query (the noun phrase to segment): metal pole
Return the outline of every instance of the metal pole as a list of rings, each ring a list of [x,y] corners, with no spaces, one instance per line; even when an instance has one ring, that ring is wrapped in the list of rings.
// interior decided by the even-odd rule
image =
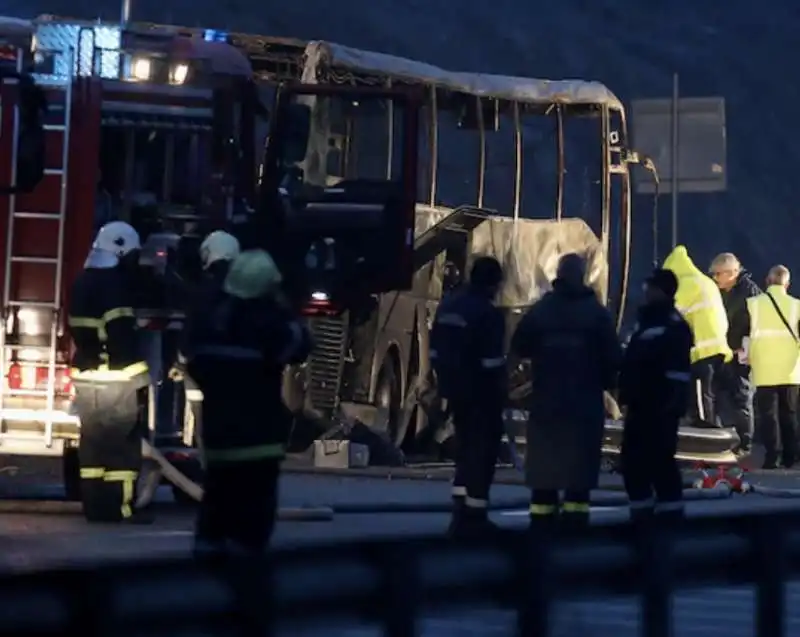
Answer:
[[[132,0],[122,0],[121,15],[121,25],[123,28],[126,27],[130,19],[131,8],[131,4]]]
[[[674,248],[678,242],[678,196],[679,182],[678,178],[680,142],[679,133],[679,102],[680,98],[679,79],[678,73],[674,73],[673,78],[672,110],[671,119],[671,199],[672,247]]]

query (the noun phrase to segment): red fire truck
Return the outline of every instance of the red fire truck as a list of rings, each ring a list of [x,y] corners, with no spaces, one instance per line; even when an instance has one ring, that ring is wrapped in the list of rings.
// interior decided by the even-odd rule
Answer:
[[[0,454],[63,456],[68,489],[74,472],[79,423],[70,411],[69,340],[63,329],[70,285],[83,266],[95,229],[110,219],[124,219],[138,229],[146,246],[148,236],[165,232],[183,238],[230,225],[236,209],[247,210],[246,239],[273,251],[301,303],[313,310],[322,284],[326,294],[325,309],[387,291],[411,288],[419,104],[413,91],[358,87],[294,84],[278,90],[263,162],[258,167],[255,130],[258,117],[267,113],[258,100],[252,65],[259,80],[297,78],[298,43],[256,38],[244,43],[211,31],[144,25],[133,28],[47,17],[25,23],[14,19],[14,38],[0,28],[5,54],[18,70],[28,69],[47,96],[44,176],[31,192],[0,196],[0,245],[6,246],[0,264],[3,287],[0,365],[5,374],[0,397]],[[394,170],[331,181],[319,163],[323,145],[338,142],[329,123],[336,118],[368,123],[381,111],[393,112],[398,135],[393,155]],[[17,95],[4,83],[0,95],[0,184],[15,181],[15,142],[21,133]],[[312,255],[320,267],[309,265]]]
[[[71,283],[82,268],[96,227],[111,219],[125,219],[146,235],[165,224],[179,236],[202,227],[221,227],[236,197],[247,197],[255,187],[253,128],[258,105],[251,90],[252,76],[248,59],[234,47],[198,32],[187,35],[167,29],[128,29],[95,23],[41,18],[26,24],[21,20],[0,21],[0,39],[5,64],[30,73],[46,96],[48,107],[44,125],[45,167],[43,179],[31,192],[0,196],[0,244],[6,249],[0,259],[0,278],[3,282],[0,366],[5,374],[0,399],[0,454],[62,455],[78,437],[78,422],[69,409],[71,389],[68,367],[70,344],[64,332],[64,312]],[[15,84],[4,81],[0,97],[0,185],[18,179],[15,167],[22,120]],[[243,163],[249,163],[251,170],[236,170]]]

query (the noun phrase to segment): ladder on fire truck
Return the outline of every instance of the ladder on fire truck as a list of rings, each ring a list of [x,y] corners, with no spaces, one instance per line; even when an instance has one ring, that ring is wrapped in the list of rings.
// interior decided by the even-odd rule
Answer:
[[[45,179],[48,175],[57,177],[59,192],[57,210],[31,211],[18,208],[18,197],[13,194],[9,196],[7,235],[4,259],[4,281],[0,336],[0,368],[6,373],[19,350],[38,350],[46,353],[46,386],[40,389],[38,379],[34,388],[17,388],[8,383],[0,393],[0,445],[5,441],[42,442],[47,449],[53,447],[58,342],[62,297],[62,270],[63,266],[69,147],[69,128],[72,100],[72,81],[66,81],[63,107],[51,104],[49,120],[57,122],[44,125],[49,144],[58,141],[61,145],[61,166],[45,168]],[[40,436],[7,431],[4,406],[6,398],[45,398],[46,406],[41,420],[44,425],[43,442]],[[25,308],[52,312],[47,345],[21,345],[8,341],[9,320]],[[16,252],[15,227],[20,220],[36,220],[42,224],[56,224],[57,241],[54,254],[39,256]],[[52,295],[50,299],[33,301],[13,297],[14,269],[26,264],[37,264],[52,272]],[[20,126],[19,114],[16,110],[14,117],[14,132],[12,142],[12,184],[16,179],[17,140]],[[20,49],[17,61],[17,72],[23,71],[23,55]],[[7,78],[4,82],[16,82]]]

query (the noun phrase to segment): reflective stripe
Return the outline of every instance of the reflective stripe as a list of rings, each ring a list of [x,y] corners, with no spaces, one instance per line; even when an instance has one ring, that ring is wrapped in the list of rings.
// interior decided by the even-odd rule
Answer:
[[[474,498],[467,496],[465,498],[465,506],[469,508],[486,509],[488,506],[488,501],[484,499]]]
[[[639,339],[644,340],[649,340],[662,335],[666,332],[666,328],[662,326],[658,327],[653,327],[643,330],[638,336]]]
[[[565,501],[562,505],[561,510],[565,513],[590,513],[590,504],[586,502],[573,502]]]
[[[459,486],[453,485],[451,488],[451,495],[455,497],[463,497],[467,495],[467,491],[465,486]]]
[[[714,338],[710,339],[705,339],[694,343],[693,349],[697,349],[715,346],[720,346],[727,347],[727,342],[725,338]]]
[[[668,380],[683,382],[691,382],[691,374],[688,372],[668,371],[664,374]]]
[[[483,368],[489,369],[493,369],[501,367],[505,365],[506,360],[504,356],[499,357],[491,358],[485,358],[481,359],[481,364]]]
[[[268,444],[255,446],[226,449],[204,449],[205,460],[215,462],[231,462],[253,460],[269,458],[282,458],[285,454],[285,449],[283,444]]]
[[[104,481],[109,482],[122,482],[122,491],[121,514],[123,518],[130,518],[133,512],[132,505],[135,482],[138,476],[138,472],[127,470],[118,470],[105,472]]]
[[[195,356],[201,355],[222,358],[226,358],[242,360],[263,360],[263,353],[255,348],[251,348],[238,346],[220,345],[203,345],[196,348],[194,352]]]
[[[638,510],[645,509],[652,509],[655,505],[655,498],[649,498],[641,500],[630,500],[630,508]]]
[[[543,516],[554,515],[557,511],[557,506],[550,504],[531,504],[529,508],[529,512],[531,516]]]
[[[101,467],[81,467],[80,470],[80,477],[83,479],[100,479],[104,477],[105,469]]]
[[[185,389],[185,395],[187,400],[195,402],[202,402],[204,397],[202,391],[198,389]]]
[[[679,308],[680,311],[685,315],[691,314],[705,309],[711,308],[713,305],[710,301],[704,300],[685,308]]]
[[[127,366],[120,370],[112,370],[108,369],[107,365],[101,365],[99,368],[90,370],[79,370],[73,367],[70,371],[70,375],[73,379],[100,382],[121,382],[128,381],[137,376],[148,372],[148,365],[144,362],[139,362]]]
[[[72,328],[76,328],[95,329],[98,334],[98,339],[102,342],[106,342],[108,337],[106,328],[108,323],[119,318],[135,318],[133,307],[117,307],[106,311],[100,318],[75,316],[68,316],[68,325]]]
[[[464,318],[460,315],[455,313],[445,313],[436,317],[435,322],[440,325],[463,328],[467,328],[468,324]]]

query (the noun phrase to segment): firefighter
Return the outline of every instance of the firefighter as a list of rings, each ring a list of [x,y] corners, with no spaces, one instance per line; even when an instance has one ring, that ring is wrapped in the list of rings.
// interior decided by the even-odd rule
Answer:
[[[93,522],[149,522],[150,518],[133,511],[134,486],[142,464],[141,443],[143,422],[140,417],[141,393],[149,384],[148,368],[140,350],[133,305],[140,241],[138,233],[127,222],[115,221],[104,225],[98,232],[84,270],[73,285],[68,310],[68,328],[75,347],[72,363],[72,378],[76,393],[75,406],[81,422],[79,449],[82,501],[86,519]]]
[[[311,349],[310,335],[304,325],[282,305],[275,300],[281,276],[272,258],[262,250],[243,251],[233,261],[219,294],[213,302],[203,304],[191,312],[186,327],[188,361],[186,369],[204,395],[202,441],[205,469],[205,490],[197,518],[195,548],[197,557],[220,557],[230,553],[256,555],[263,552],[274,527],[277,508],[277,489],[279,470],[290,428],[290,416],[281,399],[283,367],[304,361]]]
[[[663,265],[664,269],[671,270],[678,279],[678,289],[675,299],[675,307],[683,316],[692,330],[694,341],[691,357],[695,392],[690,398],[690,413],[695,424],[699,426],[714,427],[718,425],[716,414],[715,376],[721,373],[724,364],[733,360],[733,353],[728,344],[728,319],[720,291],[712,279],[706,275],[693,263],[684,246],[677,246],[666,259]]]
[[[798,396],[800,385],[800,300],[788,294],[791,273],[785,266],[777,265],[769,271],[766,291],[761,295],[747,299],[749,343],[747,347],[753,382],[756,389],[755,402],[760,438],[765,448],[764,469],[777,469],[780,465],[790,469],[800,458],[800,449],[798,444],[797,417]]]
[[[468,284],[443,298],[436,313],[432,329],[430,355],[441,397],[446,400],[454,423],[456,447],[456,469],[452,488],[453,510],[450,533],[454,535],[468,535],[494,529],[487,516],[489,495],[503,434],[502,414],[507,392],[505,357],[505,323],[503,314],[493,303],[503,282],[503,271],[498,261],[491,257],[479,257],[473,264]]]
[[[584,259],[576,254],[567,254],[560,259],[552,289],[530,308],[520,321],[512,338],[511,350],[519,359],[530,359],[531,389],[527,435],[526,471],[528,483],[532,491],[530,503],[530,521],[532,530],[549,529],[559,520],[564,528],[581,529],[589,524],[590,490],[597,487],[605,420],[605,392],[614,388],[621,355],[612,315],[599,301],[593,289],[585,284],[586,272]],[[559,496],[560,490],[564,492],[562,502]]]
[[[193,299],[190,303],[194,305],[210,302],[221,290],[231,262],[240,252],[240,245],[238,240],[229,233],[217,230],[211,233],[202,242],[199,250],[204,276],[196,296],[201,297]],[[194,425],[194,437],[199,442],[202,423],[202,407],[203,395],[196,382],[189,376],[185,374],[186,359],[185,352],[178,350],[176,363],[170,371],[169,376],[171,380],[184,383],[187,406],[191,413]]]
[[[664,519],[683,516],[682,481],[676,457],[679,422],[688,409],[692,387],[691,358],[693,343],[691,328],[675,307],[675,297],[679,286],[677,278],[670,270],[658,269],[645,282],[645,302],[638,312],[638,322],[625,351],[620,379],[620,403],[627,407],[621,453],[621,464],[625,486],[630,502],[632,520],[636,522],[651,519],[654,513]]]

